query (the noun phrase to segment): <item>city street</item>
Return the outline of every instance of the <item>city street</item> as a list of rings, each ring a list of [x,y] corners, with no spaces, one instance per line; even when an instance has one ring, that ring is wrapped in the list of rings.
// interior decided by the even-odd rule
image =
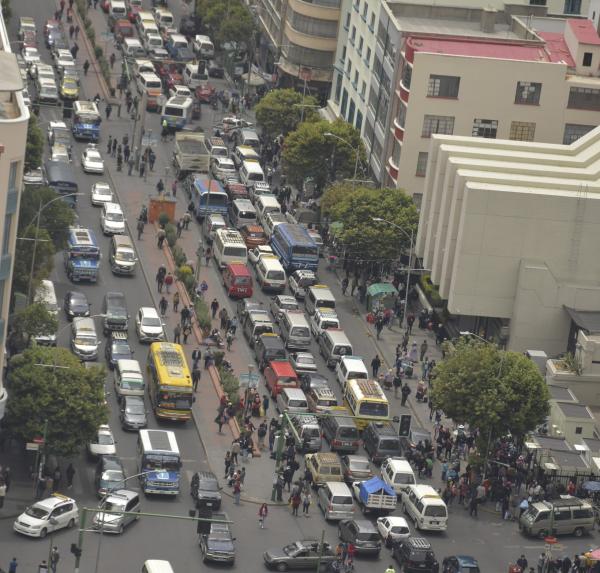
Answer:
[[[127,133],[131,140],[133,124],[125,115],[119,119],[114,112],[109,121],[103,119],[99,147],[106,163],[104,176],[86,175],[78,164],[84,145],[74,142],[73,157],[80,193],[77,210],[79,224],[94,231],[104,254],[99,283],[74,285],[66,278],[61,254],[57,256],[52,276],[60,305],[67,290],[83,290],[92,305],[91,314],[100,313],[105,292],[118,290],[126,295],[130,317],[129,338],[135,357],[144,369],[148,347],[137,342],[133,318],[140,306],[159,306],[154,278],[158,265],[166,263],[162,252],[156,248],[154,225],[147,224],[141,241],[136,241],[135,222],[141,208],[154,193],[160,177],[168,190],[173,179],[171,171],[172,142],[158,143],[156,168],[145,178],[116,171],[116,160],[105,153],[109,134],[120,140]],[[295,539],[320,537],[322,529],[329,543],[337,544],[337,525],[325,522],[314,497],[309,519],[292,517],[287,504],[270,506],[266,530],[259,529],[257,514],[260,501],[270,500],[274,461],[265,454],[249,461],[241,506],[234,506],[230,490],[223,481],[223,508],[233,521],[237,558],[232,570],[252,573],[265,571],[262,556],[264,549],[281,547]],[[214,566],[202,566],[195,523],[183,520],[143,517],[118,537],[85,532],[81,571],[85,573],[139,571],[145,559],[169,559],[175,572],[189,572]],[[484,506],[475,520],[461,507],[451,507],[448,531],[444,534],[426,534],[439,560],[451,554],[470,554],[478,559],[482,572],[502,572],[524,552],[533,566],[544,546],[542,541],[521,536],[515,523],[501,520],[491,504]],[[142,498],[142,511],[186,517],[193,505],[188,488],[194,471],[211,468],[221,480],[223,476],[223,457],[233,438],[229,428],[220,436],[213,421],[218,398],[204,370],[194,409],[194,420],[184,425],[157,424],[147,399],[149,427],[174,429],[184,461],[182,493],[175,499]],[[72,571],[74,560],[69,548],[77,539],[77,530],[61,531],[41,542],[12,533],[13,518],[6,516],[8,510],[25,506],[29,483],[16,483],[14,489],[19,492],[19,504],[8,505],[0,513],[0,568],[5,567],[14,555],[19,559],[19,573],[34,573],[42,559],[47,559],[49,546],[57,545],[62,555],[58,571]],[[91,205],[89,194],[93,182],[109,181],[123,208],[140,260],[135,277],[114,276],[108,264],[109,238],[103,236],[100,226],[100,209]],[[364,319],[365,309],[355,298],[342,295],[339,278],[321,262],[319,279],[334,291],[340,322],[353,344],[354,355],[362,356],[368,365],[377,352],[390,362],[402,334],[398,327],[383,333],[382,341],[376,341],[373,330]],[[111,373],[108,369],[106,387],[110,409],[110,425],[117,441],[117,449],[129,476],[137,473],[136,434],[121,431]],[[74,487],[67,492],[83,507],[97,506],[93,480],[94,465],[82,456],[77,460]],[[35,15],[40,37],[44,21],[53,16],[55,3],[23,0],[13,4],[13,17],[10,23],[11,37],[16,38],[19,16]],[[212,264],[201,268],[201,278],[208,282],[208,301],[216,297],[233,317],[236,303],[226,298],[217,268]],[[249,364],[256,364],[240,328],[229,357],[236,374],[246,372]],[[596,533],[580,540],[570,537],[561,538],[556,550],[560,554],[573,554],[596,546],[600,538]],[[378,560],[358,559],[355,565],[356,572],[382,573],[392,561],[388,549],[383,549]],[[193,260],[201,234],[199,226],[195,221],[178,242]],[[426,405],[414,403],[415,378],[410,383],[414,390],[409,402],[416,424],[431,429]],[[327,376],[341,404],[341,390],[332,373],[328,370],[313,339],[311,350],[322,374]],[[224,113],[204,106],[199,124],[208,135]],[[91,71],[82,81],[84,99],[101,92],[96,75]],[[428,339],[431,357],[441,358],[432,335],[416,328],[410,341]],[[60,108],[43,108],[39,119],[44,133],[50,119],[62,119]],[[61,310],[59,346],[69,347],[70,331]],[[97,37],[106,30],[104,13],[90,10]],[[160,115],[148,112],[144,125],[158,135],[160,131]],[[190,9],[180,0],[168,3],[176,21]],[[177,217],[184,214],[188,199],[183,191],[178,191]],[[170,310],[166,320],[167,337],[171,340],[177,317]],[[388,392],[393,415],[409,412]],[[91,58],[83,41],[81,31],[78,65]],[[437,488],[442,487],[438,465],[431,480],[420,480]],[[256,288],[254,298],[268,308],[269,297]],[[41,60],[50,64],[51,56],[40,41]],[[219,90],[227,87],[226,80],[210,80]],[[188,360],[196,343],[192,338],[186,349]],[[104,337],[98,361],[104,363]],[[127,486],[138,489],[134,479]],[[115,74],[120,67],[120,53],[118,57]],[[101,318],[95,319],[99,332]],[[267,415],[275,415],[273,406]],[[99,106],[104,116],[104,103]]]

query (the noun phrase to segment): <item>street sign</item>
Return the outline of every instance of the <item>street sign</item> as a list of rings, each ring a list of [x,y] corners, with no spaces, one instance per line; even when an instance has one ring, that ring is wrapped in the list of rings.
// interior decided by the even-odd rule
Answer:
[[[26,444],[26,450],[29,451],[39,451],[39,448],[40,444],[31,442],[27,443]]]
[[[259,375],[256,373],[244,373],[239,375],[240,385],[243,386],[247,386],[251,389],[255,389],[258,387],[259,379]]]
[[[34,439],[33,437],[33,442],[37,444],[43,444],[44,442],[44,438],[42,437],[35,437]]]

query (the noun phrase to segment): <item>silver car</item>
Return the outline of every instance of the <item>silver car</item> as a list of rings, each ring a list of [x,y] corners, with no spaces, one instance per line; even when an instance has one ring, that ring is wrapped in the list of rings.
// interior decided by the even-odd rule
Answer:
[[[138,492],[123,489],[119,489],[109,494],[99,505],[99,510],[92,519],[92,527],[105,533],[110,533],[119,534],[123,532],[124,528],[132,522],[139,519],[139,514],[141,509],[139,496]],[[115,511],[132,512],[130,513],[111,513]],[[112,511],[110,513],[106,513],[100,510]]]

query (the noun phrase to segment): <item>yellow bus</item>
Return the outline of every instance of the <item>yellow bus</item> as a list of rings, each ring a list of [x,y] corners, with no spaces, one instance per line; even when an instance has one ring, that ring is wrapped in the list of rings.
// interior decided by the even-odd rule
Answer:
[[[355,423],[361,432],[371,421],[385,421],[389,420],[389,404],[387,398],[378,382],[374,380],[354,379],[349,379],[346,384],[344,392],[344,404],[348,407],[354,418]]]
[[[157,418],[179,421],[190,420],[193,400],[193,386],[190,373],[182,347],[178,344],[163,342],[156,342],[151,344],[147,360],[147,371],[148,375],[150,400]]]

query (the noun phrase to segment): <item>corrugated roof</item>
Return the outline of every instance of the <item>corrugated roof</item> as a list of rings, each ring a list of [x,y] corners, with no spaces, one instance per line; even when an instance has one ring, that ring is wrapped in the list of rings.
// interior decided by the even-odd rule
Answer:
[[[578,41],[583,44],[594,45],[600,45],[600,39],[591,21],[587,19],[568,19],[567,23],[575,35]]]
[[[571,418],[590,419],[594,419],[587,407],[584,405],[571,402],[557,402],[557,405],[564,415]]]
[[[539,36],[545,40],[546,44],[546,48],[551,61],[555,63],[564,62],[567,66],[575,68],[576,64],[575,61],[567,45],[563,33],[551,32],[537,32]]]

